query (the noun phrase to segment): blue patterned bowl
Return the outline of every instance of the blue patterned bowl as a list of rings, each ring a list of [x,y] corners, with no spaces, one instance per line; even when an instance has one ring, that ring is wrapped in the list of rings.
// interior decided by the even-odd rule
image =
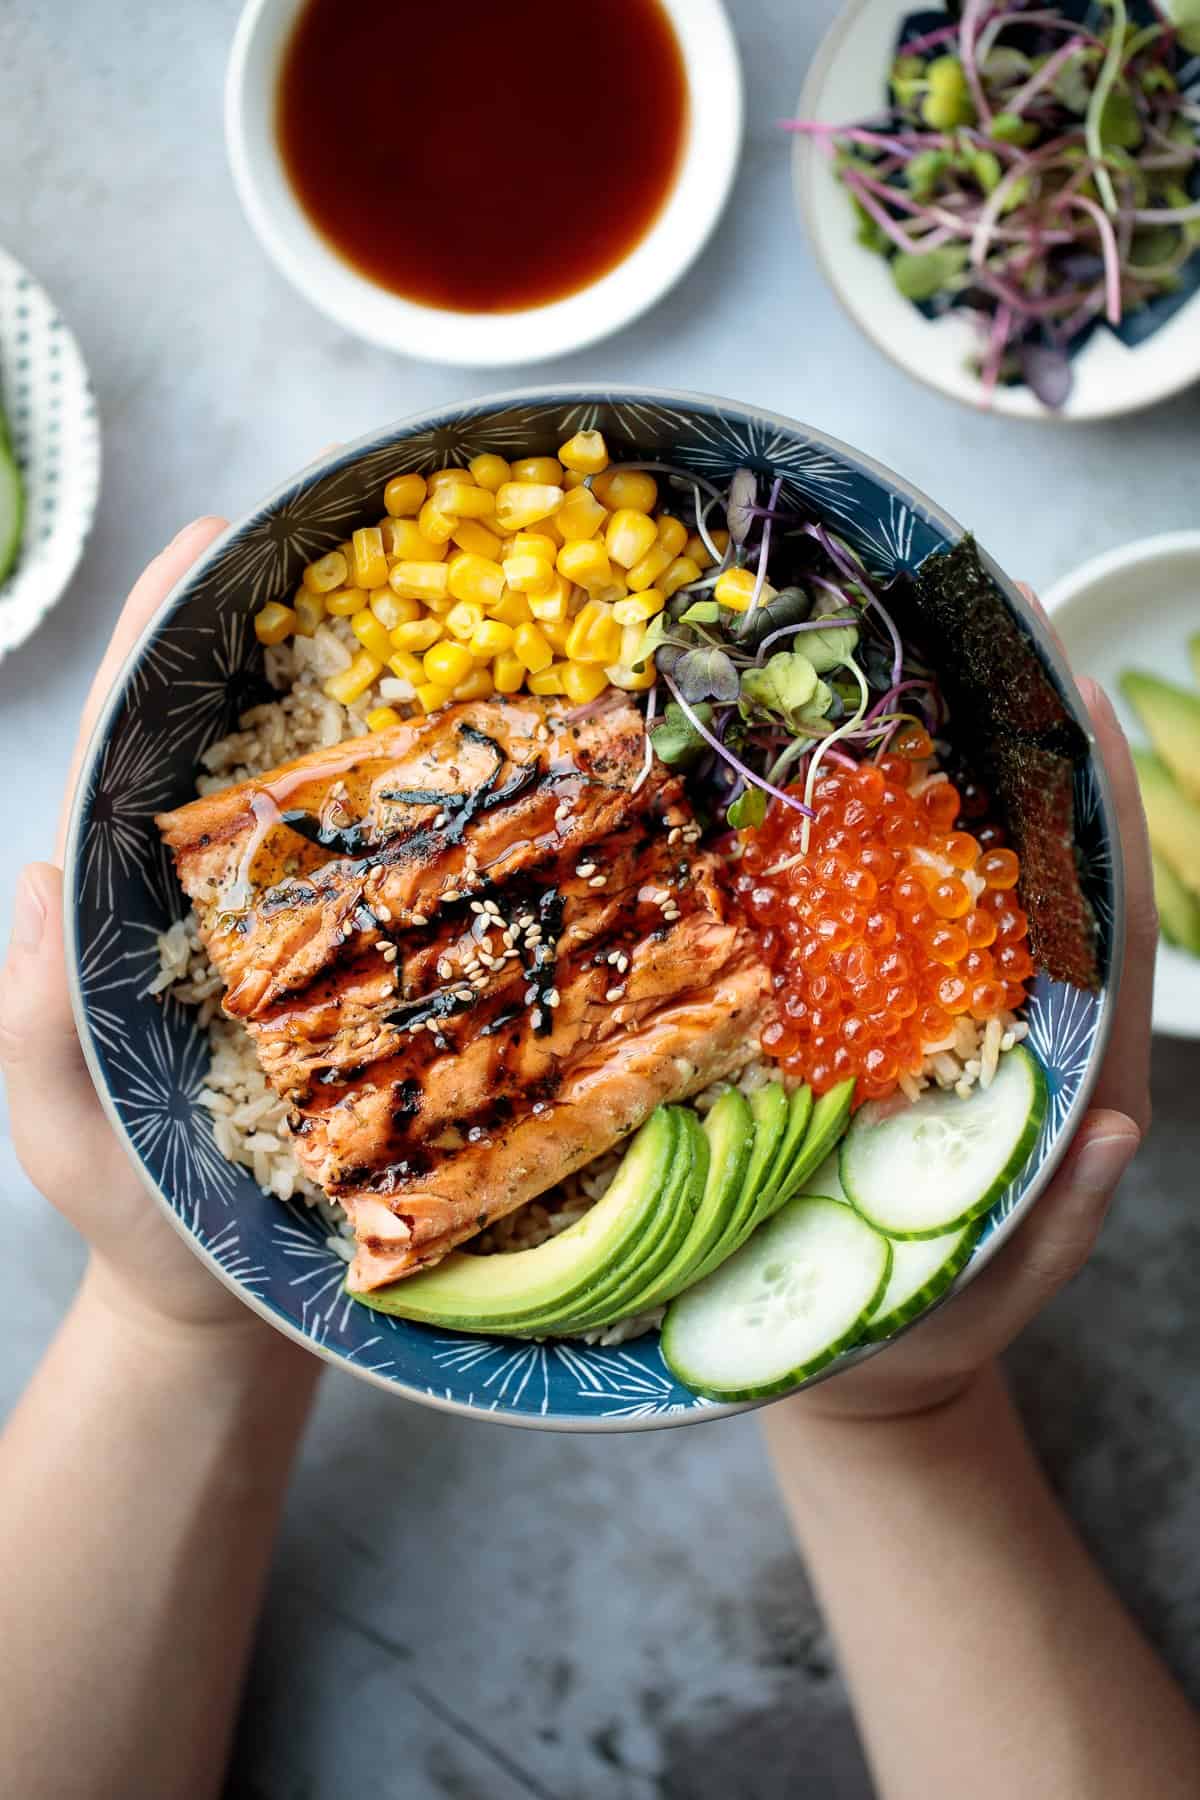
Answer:
[[[667,458],[724,483],[741,464],[782,479],[786,493],[820,510],[884,579],[955,542],[963,529],[899,478],[844,445],[793,421],[695,394],[553,388],[531,390],[404,421],[326,456],[296,476],[220,538],[170,596],[128,660],[93,737],[75,798],[68,853],[69,941],[77,1021],[90,1068],[111,1118],[152,1193],[213,1271],[270,1322],[340,1366],[408,1397],[446,1410],[568,1430],[627,1429],[696,1422],[742,1409],[701,1400],[679,1385],[664,1365],[654,1335],[613,1350],[562,1343],[529,1345],[442,1333],[362,1309],[342,1293],[345,1264],[327,1249],[322,1225],[304,1209],[267,1196],[215,1148],[209,1114],[197,1103],[207,1064],[206,1044],[189,1009],[144,997],[157,967],[156,936],[183,912],[184,901],[153,824],[153,814],[191,799],[197,758],[208,744],[231,729],[262,677],[251,609],[296,587],[303,564],[338,543],[363,516],[375,516],[385,478],[404,469],[426,470],[492,448],[510,456],[551,451],[578,428],[597,426],[617,451]],[[1030,1169],[996,1206],[960,1284],[975,1276],[1045,1187],[1086,1105],[1110,1023],[1122,938],[1119,850],[1105,774],[1095,758],[1079,770],[1076,797],[1081,868],[1101,926],[1102,988],[1087,994],[1037,975],[1029,1014],[1032,1046],[1047,1070],[1052,1102]],[[1083,730],[1089,725],[1067,669],[1047,632],[1009,582],[991,571]],[[852,1351],[827,1373],[875,1351]]]

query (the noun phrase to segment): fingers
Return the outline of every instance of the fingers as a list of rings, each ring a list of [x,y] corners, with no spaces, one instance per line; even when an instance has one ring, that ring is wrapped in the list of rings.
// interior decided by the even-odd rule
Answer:
[[[1150,1122],[1149,1059],[1154,968],[1158,935],[1147,832],[1136,774],[1127,742],[1110,702],[1098,684],[1085,678],[1079,684],[1093,721],[1099,749],[1110,778],[1124,857],[1126,885],[1126,927],[1125,958],[1114,1028],[1094,1104],[1128,1113],[1144,1133]]]
[[[960,1353],[966,1347],[971,1361],[981,1361],[1003,1350],[1062,1287],[1079,1271],[1089,1256],[1120,1181],[1140,1143],[1142,1133],[1133,1119],[1120,1111],[1090,1111],[1074,1141],[1063,1168],[1010,1243],[1001,1250],[973,1285],[929,1322],[949,1334]]]
[[[213,515],[194,520],[150,563],[135,584],[118,619],[112,639],[97,672],[84,707],[80,729],[66,785],[67,807],[74,790],[82,757],[104,701],[122,665],[162,601],[211,542],[227,528],[227,521]],[[61,855],[63,831],[61,827],[57,854]]]
[[[39,1166],[68,1140],[77,1142],[81,1107],[98,1114],[98,1105],[77,1039],[68,992],[62,934],[62,875],[52,864],[32,864],[22,873],[14,899],[12,932],[6,962],[0,972],[0,1066],[6,1079],[13,1139],[23,1162],[40,1187],[46,1185]]]

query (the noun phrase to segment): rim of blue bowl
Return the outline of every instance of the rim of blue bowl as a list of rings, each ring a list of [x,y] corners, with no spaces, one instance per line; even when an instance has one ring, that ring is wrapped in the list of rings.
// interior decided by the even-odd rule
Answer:
[[[669,1429],[754,1411],[771,1400],[717,1403],[678,1414],[655,1414],[635,1419],[563,1414],[494,1413],[362,1366],[313,1339],[241,1284],[199,1243],[145,1167],[106,1082],[93,1043],[81,978],[77,892],[81,833],[93,769],[143,654],[184,597],[239,535],[287,500],[301,480],[338,473],[368,453],[466,412],[474,415],[521,406],[596,402],[660,404],[678,409],[713,409],[720,415],[762,422],[834,455],[895,494],[955,542],[967,529],[917,487],[886,466],[830,434],[783,413],[695,390],[570,383],[533,385],[465,399],[401,418],[303,465],[211,543],[161,603],[121,665],[88,740],[72,797],[64,854],[64,933],[71,1006],[85,1061],[105,1113],[143,1183],[174,1228],[214,1276],[268,1324],[326,1362],[394,1395],[454,1416],[536,1430],[605,1433]],[[886,1350],[972,1282],[1012,1236],[1054,1178],[1092,1099],[1110,1039],[1121,986],[1125,947],[1125,871],[1111,783],[1084,702],[1051,627],[980,545],[982,564],[1032,638],[1059,691],[1087,739],[1111,861],[1113,921],[1109,971],[1100,1004],[1088,1064],[1049,1151],[1006,1218],[998,1223],[939,1300],[886,1340],[853,1348],[804,1385],[807,1389]]]

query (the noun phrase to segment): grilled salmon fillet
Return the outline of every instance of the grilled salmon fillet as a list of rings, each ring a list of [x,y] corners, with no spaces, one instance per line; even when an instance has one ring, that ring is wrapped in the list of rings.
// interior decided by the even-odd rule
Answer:
[[[225,984],[224,1010],[249,1030],[265,1074],[289,1103],[296,1153],[307,1175],[348,1210],[358,1243],[349,1286],[364,1292],[439,1260],[449,1249],[618,1143],[661,1102],[682,1099],[742,1066],[755,1054],[767,983],[747,927],[733,914],[678,780],[647,759],[643,719],[621,699],[572,720],[558,702],[525,698],[467,704],[325,749],[157,818],[209,953]]]

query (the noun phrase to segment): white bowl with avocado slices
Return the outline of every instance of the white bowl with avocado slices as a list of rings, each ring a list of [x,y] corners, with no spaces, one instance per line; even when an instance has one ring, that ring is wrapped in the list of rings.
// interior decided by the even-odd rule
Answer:
[[[1045,601],[1076,672],[1098,680],[1110,695],[1135,751],[1150,830],[1161,931],[1154,992],[1154,1030],[1175,1036],[1200,1037],[1200,529],[1147,538],[1097,556],[1057,584]]]

